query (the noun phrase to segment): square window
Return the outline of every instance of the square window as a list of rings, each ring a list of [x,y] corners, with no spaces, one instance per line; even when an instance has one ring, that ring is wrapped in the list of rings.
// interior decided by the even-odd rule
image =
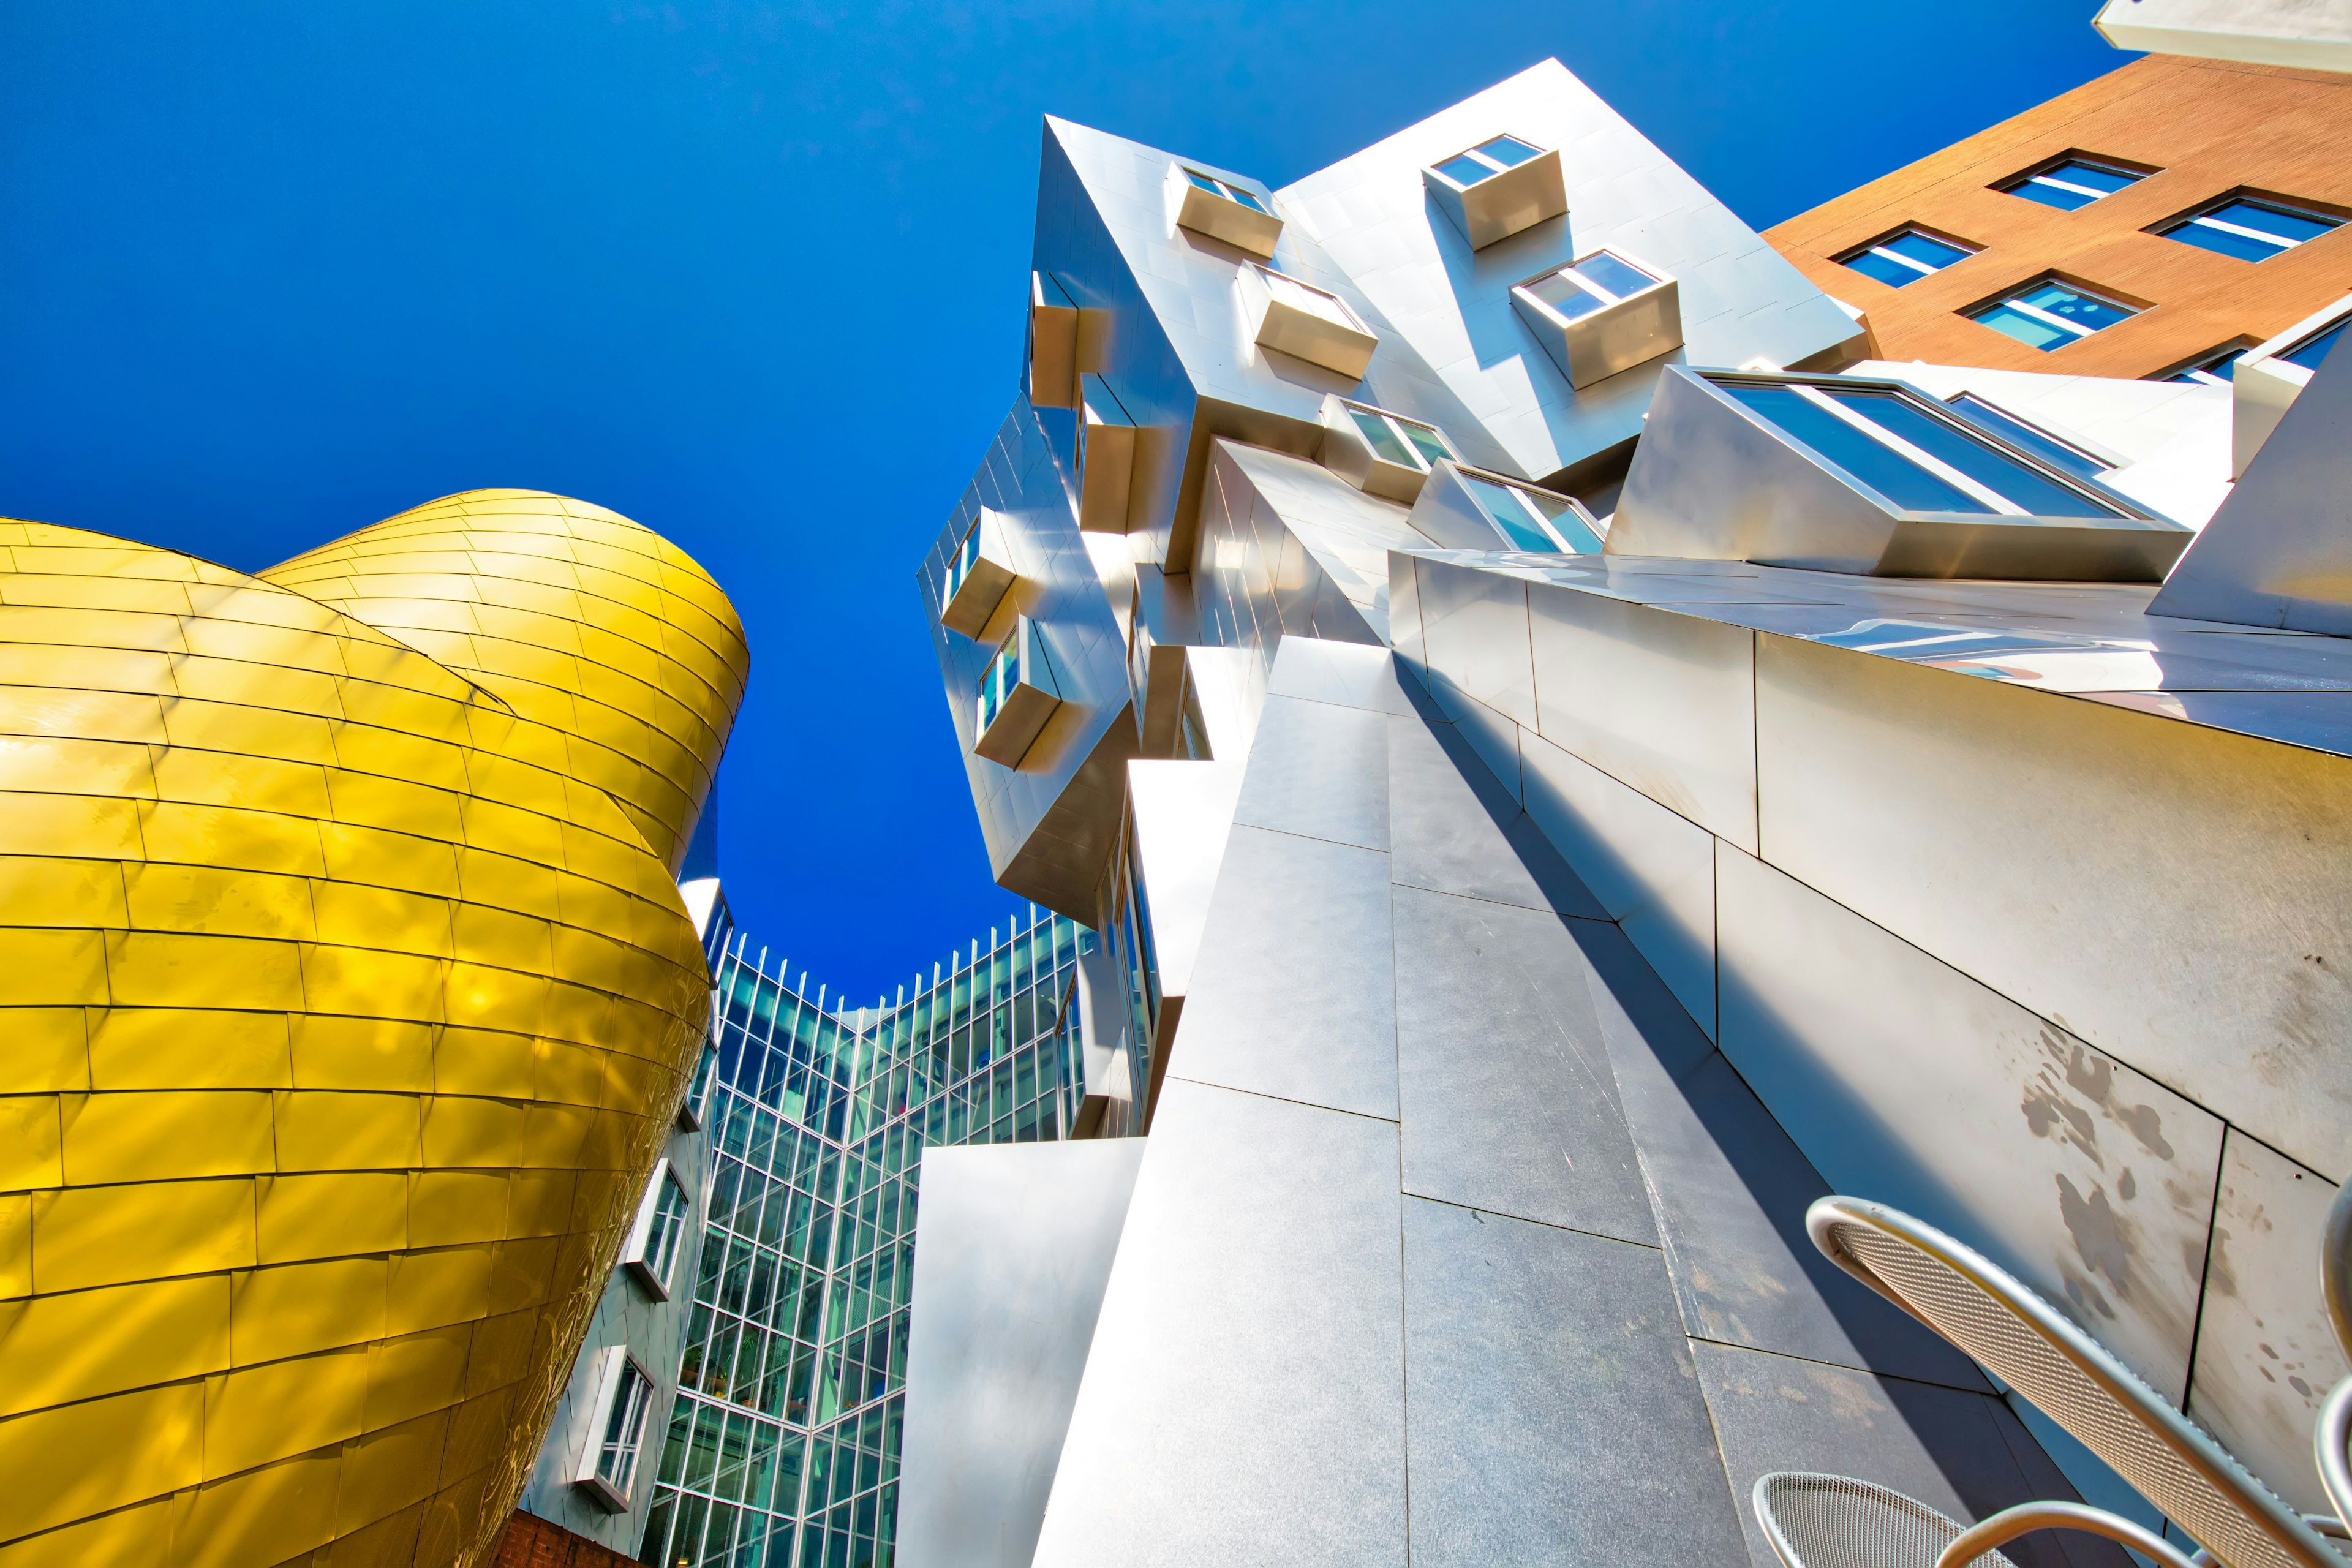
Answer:
[[[1967,313],[1976,321],[2040,351],[2053,352],[2139,313],[2136,308],[2097,296],[2077,286],[2043,279]]]
[[[1363,377],[1379,340],[1347,304],[1335,294],[1269,268],[1254,266],[1243,274],[1247,312],[1254,318],[1254,339],[1261,347],[1282,351],[1356,381]]]
[[[1512,290],[1513,306],[1575,386],[1581,387],[1678,348],[1683,342],[1677,283],[1659,270],[1603,248],[1516,285]]]
[[[2171,239],[2236,258],[2258,262],[2284,252],[2342,226],[2342,218],[2282,203],[2233,195],[2203,209],[2153,228],[2152,232]]]
[[[1475,250],[1567,212],[1566,188],[1559,153],[1511,134],[1499,134],[1425,167],[1422,177],[1428,195],[1457,227]]]
[[[1433,463],[1457,456],[1444,437],[1433,426],[1335,395],[1327,398],[1322,419],[1326,432],[1322,455],[1325,465],[1367,493],[1408,504],[1416,497]]]
[[[1180,183],[1176,220],[1179,226],[1218,239],[1257,257],[1269,258],[1275,253],[1283,225],[1272,210],[1271,198],[1254,192],[1234,182],[1178,164],[1172,172]]]
[[[2139,181],[2148,172],[2080,154],[2071,154],[1992,187],[2061,210],[2077,210]]]
[[[1836,258],[1840,264],[1891,287],[1899,288],[1924,278],[1975,253],[1976,248],[1933,236],[1914,227],[1906,227]]]

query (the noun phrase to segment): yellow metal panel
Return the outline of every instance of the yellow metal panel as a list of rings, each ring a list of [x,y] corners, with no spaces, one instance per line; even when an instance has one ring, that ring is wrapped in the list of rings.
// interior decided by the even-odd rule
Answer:
[[[133,931],[110,934],[104,939],[108,981],[113,1003],[122,1005],[254,1008],[300,1011],[303,1006],[300,963],[295,943],[189,933]]]
[[[394,1257],[386,1331],[394,1336],[438,1326],[465,1324],[488,1313],[495,1257],[491,1247],[488,1244],[421,1251],[415,1250]]]
[[[161,700],[152,695],[110,690],[85,690],[64,687],[0,685],[0,733],[56,736],[158,744],[165,739]]]
[[[300,955],[303,981],[310,1009],[315,1013],[401,1018],[421,1022],[437,1022],[442,1010],[444,964],[434,958],[321,944],[304,947]]]
[[[0,1489],[0,1540],[43,1530],[195,1484],[201,1476],[203,1391],[200,1384],[185,1384],[53,1408],[0,1422],[0,1472],[9,1482]]]
[[[337,758],[329,721],[311,715],[285,712],[265,707],[179,698],[163,707],[163,733],[152,737],[176,746],[233,753],[249,762],[264,760],[331,765]]]
[[[242,1367],[377,1341],[383,1337],[390,1268],[388,1258],[345,1258],[264,1268],[233,1276],[233,1305],[228,1325],[233,1364]]]
[[[172,1568],[247,1568],[250,1565],[281,1563],[331,1540],[334,1526],[334,1501],[342,1458],[340,1445],[326,1452],[303,1456],[215,1482],[175,1500]],[[210,1458],[210,1415],[208,1410],[207,1450]]]
[[[167,802],[141,805],[133,818],[134,830],[142,836],[148,859],[311,876],[326,875],[326,862],[320,849],[320,823],[273,811],[255,811]]]
[[[23,1375],[0,1387],[0,1417],[141,1387],[197,1377],[226,1368],[230,1362],[231,1276],[215,1274],[187,1279],[154,1280],[0,1305],[0,1352]]]
[[[305,1015],[291,1020],[291,1083],[297,1087],[422,1092],[432,1088],[434,1026],[428,1024],[375,1017],[342,1017]]]
[[[18,929],[0,928],[0,1005],[103,1005],[108,1000],[104,933],[98,931]]]
[[[314,935],[310,882],[303,879],[203,866],[134,864],[127,868],[129,923],[146,931],[305,940]]]
[[[274,1096],[277,1169],[288,1172],[320,1170],[409,1169],[421,1163],[421,1100],[417,1096],[310,1090],[280,1091]]]
[[[7,1088],[21,1093],[89,1089],[87,1015],[80,1007],[20,1007],[0,1011],[0,1038],[8,1041]]]
[[[330,815],[324,769],[316,763],[176,747],[162,752],[154,769],[154,793],[160,799],[283,813],[315,818]]]
[[[318,941],[333,945],[386,949],[434,957],[446,957],[453,952],[449,901],[444,898],[339,881],[321,880],[314,885],[312,895]]]
[[[215,1479],[359,1435],[367,1388],[369,1347],[359,1345],[211,1376],[205,1383],[205,1479]]]
[[[101,1090],[163,1089],[272,1089],[290,1086],[288,1017],[283,1012],[224,1013],[211,1010],[117,1007],[100,1011],[87,1050],[87,1087]]]
[[[463,1169],[490,1167],[509,1168],[518,1164],[526,1112],[523,1107],[492,1100],[437,1095],[427,1102],[424,1132],[425,1163],[429,1167]]]
[[[0,1547],[0,1568],[94,1568],[98,1565],[140,1565],[169,1562],[173,1505],[167,1498],[152,1501]]]
[[[18,1191],[62,1184],[59,1097],[53,1095],[0,1096],[0,1191]]]
[[[122,867],[112,861],[0,856],[0,925],[21,926],[121,927],[130,922],[124,900]]]
[[[345,1553],[352,1543],[349,1534],[373,1521],[392,1518],[432,1493],[448,1426],[448,1414],[441,1406],[412,1419],[388,1425],[378,1417],[377,1384],[371,1381],[365,1432],[346,1445],[337,1512],[339,1535],[332,1568],[349,1568]]]
[[[270,1171],[274,1160],[270,1098],[267,1092],[190,1089],[95,1093],[60,1097],[65,1181],[76,1186],[169,1181],[175,1177],[247,1174]]]
[[[268,1265],[362,1253],[395,1251],[410,1244],[407,1222],[407,1174],[400,1173],[337,1172],[272,1176],[259,1181],[257,1199],[257,1262]]]

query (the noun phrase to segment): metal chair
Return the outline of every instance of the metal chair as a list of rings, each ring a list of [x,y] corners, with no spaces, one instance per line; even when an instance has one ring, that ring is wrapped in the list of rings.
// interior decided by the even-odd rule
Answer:
[[[1982,1568],[2016,1568],[1996,1547],[2042,1527],[2087,1530],[2137,1550],[2167,1568],[2192,1568],[2191,1562],[2168,1543],[2131,1521],[2079,1504],[2055,1501],[2021,1504],[1967,1528],[1931,1507],[1888,1489],[1843,1476],[1779,1471],[1759,1478],[1750,1494],[1754,1511],[1773,1550],[1787,1568],[1958,1568],[1975,1562]]]
[[[2326,1543],[2318,1531],[2103,1347],[2021,1282],[1964,1244],[1906,1215],[1884,1206],[1834,1195],[1816,1201],[1808,1211],[1808,1233],[1829,1259],[1961,1349],[2066,1429],[2205,1547],[2226,1568],[2346,1568],[2347,1561]],[[1945,1568],[1965,1562],[1954,1549],[1980,1552],[2036,1525],[2003,1531],[1994,1526],[2031,1511],[2067,1510],[2066,1522],[2126,1540],[2103,1525],[2128,1522],[2080,1506],[2034,1502],[1992,1516],[1953,1542]],[[2178,1564],[2180,1554],[2132,1539],[2126,1542],[2152,1558]]]
[[[2352,1361],[2352,1182],[2341,1187],[2331,1207],[2323,1240],[2321,1270],[2324,1294],[2332,1327],[2347,1359]],[[2325,1402],[2315,1427],[2315,1459],[2325,1491],[2342,1520],[2352,1521],[2352,1464],[2347,1464],[2347,1445],[2352,1445],[2352,1375],[2338,1383]]]

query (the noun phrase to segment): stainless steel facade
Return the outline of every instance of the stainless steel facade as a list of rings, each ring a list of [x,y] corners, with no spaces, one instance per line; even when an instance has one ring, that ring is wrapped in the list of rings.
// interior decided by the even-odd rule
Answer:
[[[2319,1215],[2352,1165],[2352,995],[2337,978],[2352,928],[2352,646],[2322,632],[2352,565],[2330,510],[2332,371],[2306,388],[2233,493],[2226,390],[1856,361],[1859,327],[1556,62],[1549,62],[1280,189],[1055,120],[1046,126],[1034,267],[1076,317],[1033,331],[1032,386],[1091,376],[1133,424],[1124,514],[1087,509],[1080,419],[1024,399],[921,572],[931,585],[980,505],[1004,510],[1036,544],[1007,604],[1086,661],[1067,739],[1008,766],[963,752],[999,877],[1107,936],[1088,1005],[1120,1044],[1090,1131],[1145,1134],[1097,1316],[1042,1362],[1015,1476],[983,1506],[1002,1560],[1044,1564],[1772,1559],[1743,1501],[1763,1471],[1824,1468],[1894,1486],[1965,1521],[2030,1497],[2113,1496],[2120,1482],[2037,1412],[1823,1262],[1804,1239],[1805,1205],[1832,1189],[1894,1204],[1967,1239],[2031,1281],[2298,1504],[2320,1506],[2306,1452],[2315,1401],[2344,1371],[2313,1278]],[[1681,344],[1589,376],[1512,293],[1606,250],[1671,283]],[[1427,173],[1496,138],[1558,159],[1566,210],[1494,234]],[[1013,1209],[963,1211],[1023,1268],[971,1271],[914,1332],[1064,1310]],[[1334,297],[1376,342],[1362,365],[1268,350],[1257,331],[1262,265]],[[1192,173],[1259,195],[1281,226],[1267,260],[1183,221]],[[938,1563],[973,1561],[947,1466],[916,1478]],[[992,643],[941,626],[934,635],[950,710],[967,707]],[[1349,406],[1429,426],[1444,458],[1379,447]],[[1788,392],[1830,425],[1746,416],[1738,386]],[[2020,1543],[2020,1562],[2120,1564],[2108,1546]],[[2221,607],[2273,562],[2298,574],[2252,608]],[[971,1407],[950,1367],[938,1408]]]

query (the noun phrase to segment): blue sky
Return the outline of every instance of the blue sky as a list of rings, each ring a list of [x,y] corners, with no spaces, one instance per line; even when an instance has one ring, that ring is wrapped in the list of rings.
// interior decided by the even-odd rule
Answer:
[[[911,575],[1015,394],[1041,115],[1049,111],[1284,184],[1545,57],[1555,54],[1752,224],[1763,227],[2125,62],[2089,28],[2092,0],[1865,6],[1850,0],[1601,0],[1451,4],[583,5],[553,3],[122,4],[0,10],[0,513],[120,533],[254,569],[440,493],[495,484],[549,489],[612,506],[668,534],[719,576],[748,624],[756,674],[724,771],[724,867],[737,915],[772,948],[858,996],[892,985],[1015,907],[990,884]]]

